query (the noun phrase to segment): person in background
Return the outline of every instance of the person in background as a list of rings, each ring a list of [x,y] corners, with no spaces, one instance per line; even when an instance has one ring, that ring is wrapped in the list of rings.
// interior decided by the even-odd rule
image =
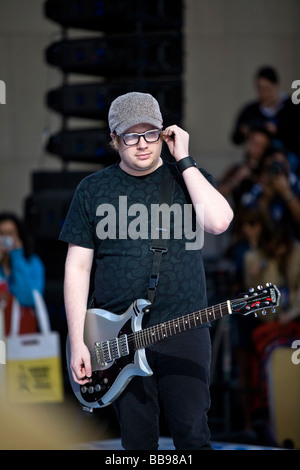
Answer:
[[[290,227],[284,224],[274,225],[268,221],[263,224],[256,246],[244,253],[244,276],[245,284],[252,287],[260,285],[264,286],[268,282],[276,285],[281,294],[280,304],[274,313],[269,308],[265,314],[258,312],[257,318],[251,315],[245,317],[244,322],[236,320],[233,326],[235,330],[234,349],[236,355],[239,373],[239,382],[241,389],[241,401],[244,424],[244,429],[253,439],[258,434],[269,429],[269,411],[266,371],[266,366],[268,354],[274,347],[283,346],[290,347],[293,341],[300,336],[300,242],[294,237]]]
[[[257,248],[259,239],[265,223],[263,214],[258,210],[254,208],[240,208],[235,214],[235,219],[232,228],[232,233],[231,242],[226,250],[225,257],[230,263],[231,278],[230,291],[234,297],[238,293],[249,289],[245,282],[244,275],[244,266],[245,254],[249,251]]]
[[[250,190],[257,180],[257,176],[261,161],[269,148],[271,143],[271,138],[268,131],[261,127],[254,127],[249,130],[244,143],[244,151],[243,160],[236,164],[231,165],[224,173],[218,182],[217,187],[221,194],[232,202],[235,209],[239,207],[241,198],[244,193]]]
[[[289,162],[285,151],[280,148],[271,148],[262,159],[256,182],[249,190],[242,195],[240,203],[243,208],[250,207],[258,210],[262,213],[266,223],[283,224],[290,227],[294,236],[300,239],[300,179],[291,171]]]
[[[265,224],[261,232],[256,249],[248,251],[245,255],[245,282],[249,285],[256,285],[260,284],[264,285],[268,282],[271,282],[277,286],[281,292],[281,297],[280,308],[277,309],[277,317],[271,316],[269,320],[277,319],[285,317],[290,319],[300,317],[300,307],[299,303],[300,289],[300,241],[296,239],[290,226],[285,224],[274,224],[271,222]],[[296,311],[296,314],[290,315],[290,311]],[[264,316],[260,317],[265,320]]]
[[[255,126],[264,127],[271,134],[273,144],[280,143],[287,149],[292,165],[293,171],[299,171],[300,147],[299,108],[293,104],[290,96],[280,90],[280,79],[277,70],[271,66],[264,66],[259,68],[255,76],[255,86],[257,93],[257,99],[250,102],[244,105],[238,115],[235,122],[231,137],[232,142],[237,145],[244,143],[247,138],[251,128]]]
[[[32,245],[24,223],[18,216],[13,213],[3,211],[0,215],[0,277],[3,285],[7,287],[1,289],[1,298],[6,301],[5,318],[5,323],[6,335],[9,331],[10,327],[10,319],[12,300],[14,296],[22,308],[27,308],[28,313],[34,306],[33,290],[37,290],[43,295],[45,284],[45,269],[42,261],[37,254],[33,253]],[[36,330],[36,320],[33,312],[28,327],[24,326],[25,330]]]

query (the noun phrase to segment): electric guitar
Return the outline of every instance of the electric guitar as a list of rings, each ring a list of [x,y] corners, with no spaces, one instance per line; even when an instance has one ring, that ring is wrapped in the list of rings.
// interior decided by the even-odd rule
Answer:
[[[147,362],[145,348],[170,336],[178,334],[232,314],[238,314],[247,315],[253,312],[261,311],[264,315],[269,307],[275,309],[279,304],[281,294],[276,286],[269,283],[264,287],[258,286],[257,290],[251,289],[240,297],[233,300],[228,300],[222,303],[143,329],[142,322],[144,314],[149,312],[151,303],[147,300],[141,299],[135,300],[123,315],[117,315],[101,309],[93,308],[87,310],[84,331],[84,341],[90,351],[92,367],[92,376],[89,383],[81,385],[74,381],[69,367],[70,361],[70,347],[67,339],[67,359],[69,376],[73,392],[85,410],[91,411],[95,408],[104,407],[111,404],[122,392],[134,376],[147,376],[152,375],[152,371]]]

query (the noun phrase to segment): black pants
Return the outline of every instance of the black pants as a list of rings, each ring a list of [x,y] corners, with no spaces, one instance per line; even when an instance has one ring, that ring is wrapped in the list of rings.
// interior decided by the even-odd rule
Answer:
[[[183,450],[211,448],[210,443],[210,435],[207,420],[207,414],[210,404],[209,379],[211,352],[210,332],[208,326],[179,334],[168,338],[148,348],[146,352],[149,364],[153,372],[153,376],[145,377],[134,377],[120,396],[115,402],[115,406],[120,424],[122,443],[125,450],[154,450],[158,448],[160,403],[163,408],[166,423],[172,436],[175,448]]]

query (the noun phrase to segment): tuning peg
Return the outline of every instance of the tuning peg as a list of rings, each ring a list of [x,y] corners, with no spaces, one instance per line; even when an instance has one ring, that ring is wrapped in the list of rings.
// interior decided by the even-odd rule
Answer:
[[[272,285],[272,284],[268,282],[267,284],[266,282],[266,287],[271,287]]]
[[[263,286],[262,285],[258,285],[260,286],[257,286],[258,291],[259,290],[263,290]]]
[[[266,315],[267,313],[265,309],[264,309],[261,311],[262,315]]]
[[[272,313],[276,313],[276,309],[274,306],[271,310]]]
[[[249,292],[252,292],[250,293],[254,292],[254,288],[252,286],[250,289],[249,287]]]
[[[257,313],[255,311],[254,315],[257,319]]]

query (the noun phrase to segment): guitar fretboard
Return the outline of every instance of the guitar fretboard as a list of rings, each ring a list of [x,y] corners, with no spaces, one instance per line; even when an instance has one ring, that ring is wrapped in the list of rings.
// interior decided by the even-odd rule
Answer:
[[[227,301],[220,304],[179,317],[144,329],[136,332],[131,335],[129,335],[128,340],[134,340],[135,349],[139,349],[144,348],[171,336],[193,329],[229,314]]]

